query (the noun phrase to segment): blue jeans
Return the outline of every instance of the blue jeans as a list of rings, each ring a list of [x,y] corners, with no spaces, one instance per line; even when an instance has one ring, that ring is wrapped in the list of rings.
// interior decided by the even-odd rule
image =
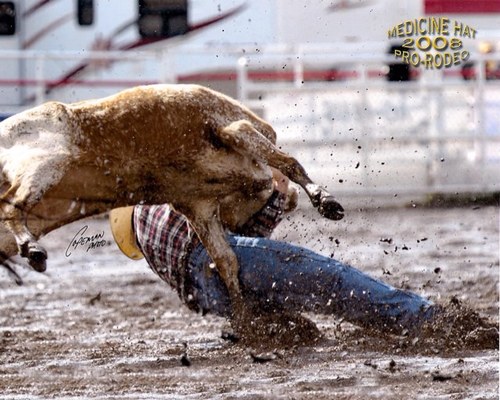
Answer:
[[[400,333],[406,329],[411,330],[421,325],[422,322],[431,318],[434,310],[433,303],[413,293],[402,291],[373,278],[350,266],[298,246],[265,238],[253,238],[229,235],[228,239],[239,261],[239,281],[243,296],[250,306],[266,312],[286,312],[290,313],[311,312],[332,315],[343,318],[351,323],[378,330]],[[231,312],[230,299],[226,288],[216,269],[210,267],[211,260],[202,244],[193,249],[188,261],[187,271],[192,285],[192,300],[197,307],[205,312],[228,317]]]

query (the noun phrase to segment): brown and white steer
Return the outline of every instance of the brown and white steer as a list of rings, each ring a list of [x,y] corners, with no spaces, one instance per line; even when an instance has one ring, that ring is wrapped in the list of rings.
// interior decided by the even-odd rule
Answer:
[[[70,104],[50,102],[13,116],[0,123],[0,263],[19,252],[36,271],[45,271],[47,252],[36,240],[48,232],[73,221],[117,207],[141,203],[152,204],[169,203],[189,219],[213,260],[230,293],[235,314],[242,307],[237,277],[238,261],[225,239],[224,228],[234,229],[261,208],[271,193],[272,181],[271,165],[304,188],[312,203],[324,217],[336,220],[343,218],[343,209],[325,189],[313,183],[297,160],[275,147],[276,135],[270,125],[233,99],[204,87],[193,85],[153,85],[129,89],[109,97]]]

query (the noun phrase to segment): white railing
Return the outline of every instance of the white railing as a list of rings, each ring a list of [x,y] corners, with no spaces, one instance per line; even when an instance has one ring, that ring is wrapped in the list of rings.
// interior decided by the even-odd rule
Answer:
[[[485,63],[494,59],[500,66],[500,55],[473,55],[475,79],[464,81],[460,75],[460,69],[426,71],[421,68],[413,70],[420,73],[416,80],[400,83],[386,82],[387,65],[396,62],[393,56],[384,54],[382,44],[376,56],[358,51],[353,56],[342,47],[322,45],[301,46],[278,45],[264,48],[218,47],[191,47],[139,52],[72,52],[0,51],[0,63],[4,72],[0,78],[0,113],[12,113],[50,99],[72,101],[109,94],[122,88],[143,83],[190,81],[189,68],[194,71],[192,60],[210,58],[213,62],[213,54],[220,54],[225,65],[212,65],[213,69],[229,71],[224,79],[232,83],[237,97],[269,120],[278,132],[280,145],[298,157],[315,179],[343,194],[383,195],[420,195],[433,192],[500,191],[500,80],[486,80]],[[61,76],[83,64],[87,65],[84,72],[62,81]],[[197,62],[205,67],[211,63]]]
[[[493,59],[500,65],[500,55],[476,55],[471,60],[474,64],[474,79],[464,80],[459,68],[429,71],[419,69],[420,74],[415,80],[406,82],[388,82],[383,73],[395,59],[390,55],[346,57],[323,52],[321,57],[310,49],[264,59],[258,55],[241,57],[238,62],[238,96],[241,101],[260,111],[279,133],[281,146],[301,159],[311,173],[325,184],[333,185],[336,191],[346,195],[359,194],[371,196],[407,195],[415,197],[436,192],[485,192],[500,191],[500,80],[486,80],[485,64]],[[256,65],[265,70],[282,68],[283,60],[292,60],[288,76],[280,81],[251,79]],[[337,71],[351,71],[345,79],[326,81],[308,79],[305,71],[330,65]]]
[[[140,52],[106,51],[75,52],[71,51],[12,51],[0,51],[0,61],[2,65],[2,77],[0,77],[0,89],[2,93],[0,100],[0,107],[8,111],[17,111],[35,105],[40,104],[50,99],[59,98],[64,101],[79,100],[77,94],[74,99],[68,99],[68,88],[87,89],[91,88],[95,91],[111,92],[121,88],[144,83],[151,83],[176,79],[169,76],[170,71],[166,52]],[[139,68],[141,74],[134,73],[134,68]],[[121,71],[117,74],[109,73],[116,70]],[[10,91],[14,96],[4,96]],[[81,68],[80,74],[75,71]],[[85,97],[85,93],[80,96]]]

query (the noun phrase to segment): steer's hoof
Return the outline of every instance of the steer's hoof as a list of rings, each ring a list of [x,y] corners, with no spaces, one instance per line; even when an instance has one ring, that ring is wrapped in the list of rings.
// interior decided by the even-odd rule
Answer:
[[[21,256],[27,258],[29,264],[35,271],[40,272],[44,272],[46,269],[46,265],[47,253],[45,249],[37,243],[28,242],[21,245]]]
[[[323,216],[329,219],[334,220],[341,220],[344,216],[344,210],[342,206],[337,202],[333,196],[328,195],[320,198],[320,202],[318,208],[318,212]]]
[[[38,272],[44,272],[46,269],[46,263],[47,255],[46,251],[42,248],[30,251],[28,258],[28,262],[31,267]]]

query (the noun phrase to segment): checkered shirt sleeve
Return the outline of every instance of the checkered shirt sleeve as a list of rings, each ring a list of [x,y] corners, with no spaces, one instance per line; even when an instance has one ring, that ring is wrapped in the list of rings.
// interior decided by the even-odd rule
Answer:
[[[198,239],[194,231],[190,226],[186,218],[181,214],[174,211],[168,204],[151,206],[137,205],[134,209],[134,227],[137,241],[148,263],[154,272],[174,288],[178,289],[182,287],[182,268],[189,253],[190,248]]]
[[[168,204],[162,205],[135,205],[133,216],[134,228],[137,242],[149,265],[156,274],[180,293],[184,291],[184,269],[191,249],[199,243],[199,239],[194,230],[190,225],[186,217],[172,209]],[[286,196],[275,190],[262,210],[258,212],[236,233],[242,235],[257,237],[269,237],[276,225],[282,220],[285,200]]]

